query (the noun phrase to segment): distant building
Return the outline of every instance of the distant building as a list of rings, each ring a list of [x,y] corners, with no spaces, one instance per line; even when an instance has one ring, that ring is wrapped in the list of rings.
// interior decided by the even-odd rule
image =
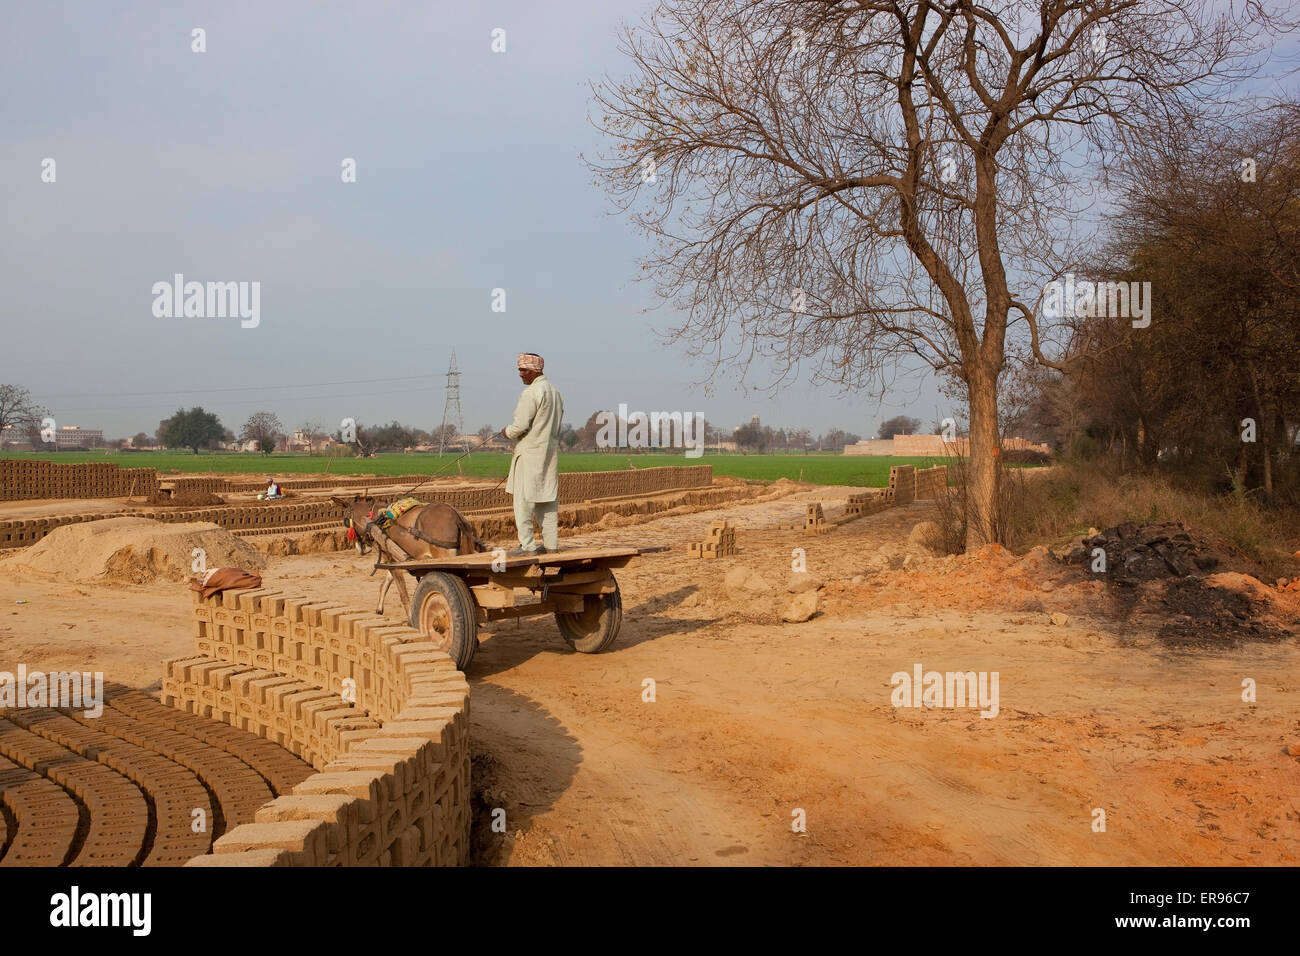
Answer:
[[[97,448],[104,444],[103,432],[99,429],[82,428],[78,426],[64,426],[54,430],[53,442],[38,441],[31,443],[28,429],[17,429],[7,424],[0,435],[0,446],[13,446],[24,445],[38,450],[47,449],[50,444],[54,445],[56,450],[87,449]]]

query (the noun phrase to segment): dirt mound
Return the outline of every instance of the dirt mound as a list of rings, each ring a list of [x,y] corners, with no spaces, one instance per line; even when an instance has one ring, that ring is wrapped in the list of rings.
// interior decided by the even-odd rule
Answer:
[[[194,575],[195,549],[200,549],[207,568],[230,566],[259,571],[267,566],[267,558],[248,542],[211,523],[170,524],[142,518],[128,517],[73,524],[57,528],[31,547],[0,562],[0,570],[31,573],[55,579],[141,585],[158,579],[185,580]]]
[[[1276,592],[1255,577],[1260,568],[1232,547],[1179,523],[1140,525],[1126,522],[1085,539],[1064,558],[1066,563],[1080,568],[1083,574],[1094,573],[1109,585],[1116,613],[1130,619],[1145,617],[1158,624],[1161,636],[1177,644],[1217,645],[1247,639],[1277,639],[1292,636],[1291,626],[1297,623],[1291,608],[1278,603]],[[1104,571],[1094,567],[1098,547],[1106,553]]]
[[[1259,569],[1246,566],[1246,558],[1229,547],[1198,534],[1182,524],[1138,525],[1130,522],[1113,527],[1083,540],[1066,558],[1067,563],[1091,566],[1096,548],[1104,548],[1107,573],[1114,583],[1127,586],[1143,581],[1182,577],[1196,573],[1211,573],[1221,567],[1253,572]]]

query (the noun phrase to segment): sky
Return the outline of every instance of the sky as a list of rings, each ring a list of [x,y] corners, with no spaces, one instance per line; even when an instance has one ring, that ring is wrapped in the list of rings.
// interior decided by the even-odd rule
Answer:
[[[0,382],[26,386],[62,425],[103,429],[107,438],[150,432],[178,407],[201,404],[235,431],[254,411],[272,410],[288,429],[312,420],[334,429],[344,417],[433,428],[442,421],[448,360],[456,352],[465,429],[506,424],[518,395],[517,352],[539,352],[576,425],[601,408],[702,411],[713,425],[730,428],[757,413],[766,424],[872,433],[879,420],[902,411],[918,391],[913,384],[894,407],[799,381],[773,397],[688,358],[656,333],[674,321],[635,278],[644,241],[612,208],[580,156],[600,148],[600,133],[589,123],[590,81],[627,71],[615,47],[620,22],[641,17],[644,3],[300,3],[266,2],[134,4],[6,3],[0,33],[0,209],[3,213]],[[153,286],[179,273],[189,282],[260,282],[260,320],[155,315]],[[205,30],[206,53],[191,51],[195,27]],[[342,182],[343,160],[356,160],[356,182]],[[505,29],[505,53],[491,51],[495,28]],[[494,289],[505,289],[505,312],[492,311]],[[42,182],[45,159],[54,159],[54,183]]]
[[[443,420],[447,364],[456,351],[465,429],[505,425],[517,399],[516,353],[541,352],[574,425],[601,409],[701,411],[716,427],[729,428],[758,415],[768,425],[873,434],[879,422],[903,411],[929,422],[950,413],[950,403],[924,374],[899,374],[886,403],[801,380],[772,395],[729,373],[717,376],[656,333],[676,321],[635,278],[645,241],[612,208],[580,156],[598,152],[602,135],[589,123],[590,81],[628,71],[616,47],[620,23],[640,20],[649,1],[431,2],[16,3],[0,3],[0,383],[23,385],[61,424],[103,429],[107,438],[150,432],[179,406],[203,405],[236,432],[252,412],[272,410],[289,429],[310,421],[335,430],[342,418],[434,428]],[[259,283],[259,321],[157,314],[154,287],[180,273],[187,281]],[[355,160],[356,182],[342,182],[342,163]],[[505,289],[506,311],[492,311],[495,289]],[[505,53],[491,50],[497,28],[505,30]],[[194,29],[203,29],[206,52],[193,52]]]

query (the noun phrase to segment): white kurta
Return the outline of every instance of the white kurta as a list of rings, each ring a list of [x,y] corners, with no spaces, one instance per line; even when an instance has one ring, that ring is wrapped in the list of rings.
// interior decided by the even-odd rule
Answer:
[[[559,439],[562,425],[563,405],[560,393],[542,374],[522,391],[512,422],[505,430],[507,436],[517,442],[506,485],[506,492],[532,502],[550,502],[558,499],[558,461]]]

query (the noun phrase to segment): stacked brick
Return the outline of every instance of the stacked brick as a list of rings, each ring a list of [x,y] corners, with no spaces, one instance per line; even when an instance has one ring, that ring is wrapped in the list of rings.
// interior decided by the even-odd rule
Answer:
[[[835,527],[826,521],[821,503],[811,503],[807,505],[803,530],[805,534],[819,535],[828,533]]]
[[[163,485],[169,488],[175,494],[216,494],[230,490],[228,479],[215,477],[180,477],[162,479]],[[265,480],[256,486],[257,490],[263,490],[266,486]]]
[[[127,512],[118,511],[106,513],[63,515],[32,519],[0,521],[0,550],[29,546],[42,538],[51,531],[63,525],[107,518],[127,516]]]
[[[883,491],[873,491],[851,495],[847,500],[843,515],[846,520],[878,513],[888,509],[891,505],[887,492]]]
[[[29,546],[64,524],[128,515],[172,523],[209,522],[236,533],[270,533],[289,527],[306,530],[305,526],[326,526],[342,520],[339,507],[325,498],[316,500],[226,506],[191,509],[150,509],[93,514],[61,515],[35,519],[0,521],[0,550]],[[709,487],[712,482],[711,466],[642,469],[634,471],[560,475],[561,502],[584,502],[599,497],[644,496],[682,488]],[[420,490],[421,500],[444,501],[463,513],[502,510],[512,513],[512,498],[501,489],[481,489]],[[212,483],[186,486],[186,490],[225,490],[226,479],[174,479]],[[0,465],[34,463],[0,461]]]
[[[706,487],[712,483],[712,467],[706,466],[661,467],[606,472],[567,473],[560,476],[559,502],[570,503],[613,497],[644,495],[687,488]],[[399,475],[395,476],[343,476],[321,479],[283,479],[278,482],[283,490],[373,489],[416,484],[426,480],[429,475]],[[427,487],[420,490],[420,498],[432,501],[444,501],[463,511],[512,507],[512,498],[502,490]],[[265,481],[251,481],[244,477],[218,478],[178,477],[163,480],[173,491],[215,493],[261,491],[265,486]]]
[[[733,556],[737,553],[736,544],[736,531],[731,522],[722,520],[711,522],[708,535],[704,540],[688,542],[688,556],[693,558],[715,559],[720,557]]]
[[[157,471],[151,468],[122,468],[112,463],[86,463],[68,464],[36,459],[0,459],[0,500],[124,497],[128,495],[147,495],[158,489]]]
[[[455,865],[467,862],[469,845],[468,684],[449,659],[418,631],[343,605],[259,590],[226,592],[195,603],[196,655],[167,662],[162,701],[178,709],[252,732],[302,757],[320,771],[256,811],[254,823],[234,828],[214,843],[213,854],[195,857],[187,865]]]
[[[947,488],[948,478],[948,468],[944,464],[926,469],[920,469],[916,470],[915,487],[915,499],[928,499],[937,497],[942,490]]]
[[[916,468],[912,465],[891,466],[887,496],[893,504],[900,506],[910,504],[916,499]]]

